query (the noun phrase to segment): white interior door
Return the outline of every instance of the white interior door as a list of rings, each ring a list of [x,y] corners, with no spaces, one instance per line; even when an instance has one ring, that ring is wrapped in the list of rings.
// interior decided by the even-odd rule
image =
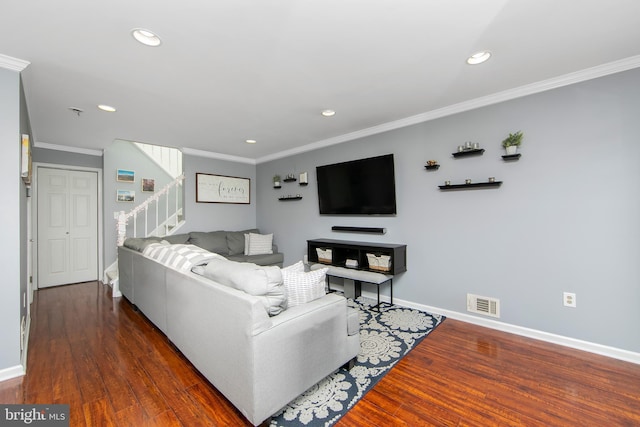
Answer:
[[[98,180],[96,172],[92,172],[45,168],[39,168],[38,173],[38,286],[43,287],[97,280],[98,276],[98,222],[97,201],[98,193],[97,186]]]

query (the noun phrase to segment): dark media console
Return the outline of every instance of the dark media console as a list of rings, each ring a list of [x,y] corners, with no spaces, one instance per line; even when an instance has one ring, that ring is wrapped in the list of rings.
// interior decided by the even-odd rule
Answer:
[[[354,299],[361,295],[361,286],[362,282],[377,285],[377,305],[371,308],[380,307],[380,286],[387,283],[390,288],[390,303],[393,304],[393,275],[406,271],[406,245],[347,241],[328,239],[307,240],[308,246],[307,257],[312,270],[325,266],[329,267],[327,274],[327,285],[330,289],[329,276],[353,280],[353,286],[348,288],[345,284],[345,297]],[[319,256],[321,252],[323,259]]]
[[[406,271],[406,245],[349,241],[329,239],[315,239],[313,240],[308,240],[308,249],[307,251],[309,263],[324,263],[334,266],[345,267],[349,267],[346,262],[348,259],[357,261],[357,266],[353,269],[378,272],[390,275],[398,274]],[[382,271],[376,268],[370,268],[368,260],[367,253],[378,255],[383,255],[391,257],[391,265],[389,271]],[[318,260],[317,248],[324,249],[331,249],[332,257],[331,262],[322,262]]]

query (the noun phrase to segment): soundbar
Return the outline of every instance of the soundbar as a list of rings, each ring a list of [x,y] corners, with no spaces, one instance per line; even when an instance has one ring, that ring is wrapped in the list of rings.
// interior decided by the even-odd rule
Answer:
[[[332,226],[332,230],[335,231],[351,232],[362,233],[385,234],[386,230],[385,228],[373,227],[362,227],[340,226]]]

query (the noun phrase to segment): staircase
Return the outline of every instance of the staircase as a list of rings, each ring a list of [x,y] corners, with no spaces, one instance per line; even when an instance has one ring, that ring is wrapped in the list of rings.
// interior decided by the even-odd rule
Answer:
[[[184,175],[180,174],[170,183],[127,213],[123,211],[113,213],[117,223],[117,246],[122,246],[127,237],[134,237],[165,236],[173,234],[185,223],[182,205],[182,190]],[[104,283],[108,283],[112,288],[112,297],[118,297],[122,295],[118,285],[118,265],[117,260],[104,271]]]
[[[173,148],[136,142],[132,143],[140,150],[143,152],[170,176],[175,179],[182,174],[182,151]]]

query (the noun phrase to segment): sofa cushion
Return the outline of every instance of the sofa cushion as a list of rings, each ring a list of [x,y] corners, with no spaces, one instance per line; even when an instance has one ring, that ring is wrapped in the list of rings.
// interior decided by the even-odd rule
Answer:
[[[186,244],[190,237],[190,234],[186,233],[185,234],[181,234],[169,235],[161,238],[172,244]]]
[[[326,294],[326,288],[325,281],[328,268],[307,272],[304,271],[304,267],[301,260],[299,262],[291,266],[282,269],[282,273],[283,281],[287,291],[288,306],[291,307],[307,303],[316,299],[320,298]]]
[[[259,298],[270,316],[274,316],[284,311],[287,307],[287,302],[286,289],[283,284],[282,275],[280,268],[276,266],[261,266],[251,263],[242,263],[224,259],[213,259],[207,265],[204,270],[203,275],[208,278],[223,285],[229,286],[255,296]]]
[[[136,251],[141,252],[151,243],[157,243],[163,240],[163,237],[152,236],[145,238],[128,238],[124,241],[123,246]]]
[[[284,258],[284,255],[281,253],[272,253],[274,254],[253,255],[251,256],[239,254],[240,255],[229,255],[225,257],[231,260],[238,262],[250,262],[259,265],[264,266],[273,265],[282,266]]]
[[[272,245],[273,239],[273,234],[268,234],[264,235],[253,233],[248,233],[248,245],[245,246],[244,254],[249,255],[256,255],[269,254],[273,253]]]
[[[250,229],[242,231],[227,232],[226,239],[227,237],[227,244],[229,255],[244,254],[245,250],[245,235],[251,233],[259,233],[258,229]]]
[[[227,243],[227,231],[213,231],[211,232],[191,232],[190,234],[189,243],[193,244],[211,252],[225,255],[229,254]]]

